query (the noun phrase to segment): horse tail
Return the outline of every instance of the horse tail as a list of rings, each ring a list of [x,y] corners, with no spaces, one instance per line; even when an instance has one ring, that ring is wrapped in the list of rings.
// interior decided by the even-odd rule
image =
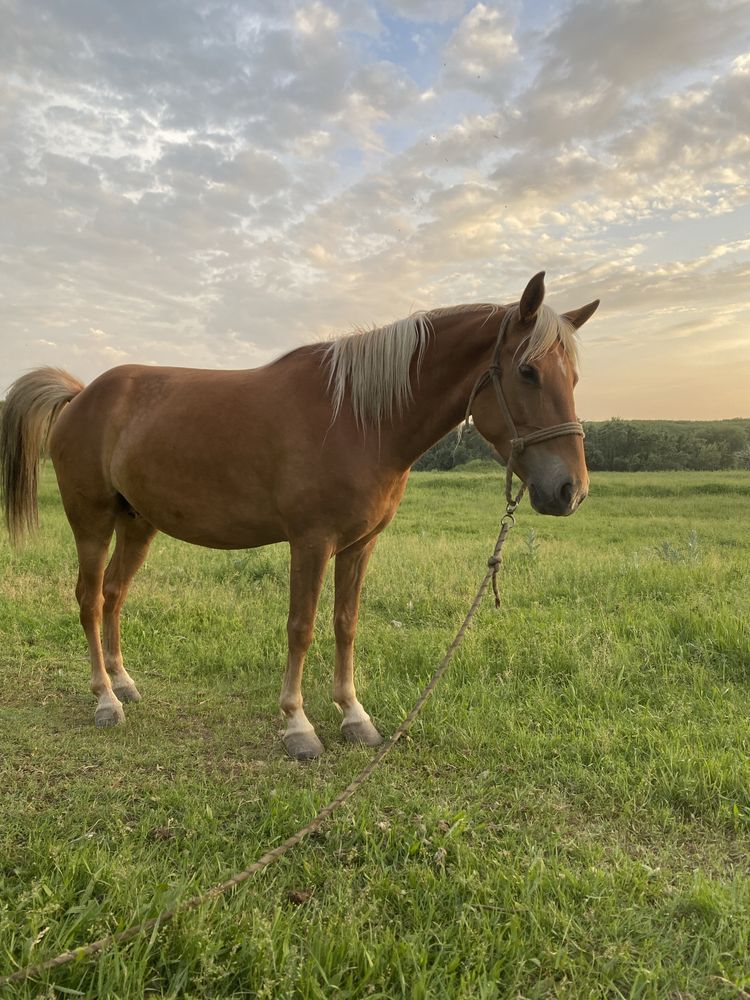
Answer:
[[[0,427],[0,466],[2,470],[1,492],[7,528],[13,545],[20,543],[25,531],[34,529],[38,524],[37,495],[39,460],[46,445],[51,428],[65,405],[84,389],[83,383],[62,369],[43,367],[29,372],[16,380],[10,388],[4,405]]]

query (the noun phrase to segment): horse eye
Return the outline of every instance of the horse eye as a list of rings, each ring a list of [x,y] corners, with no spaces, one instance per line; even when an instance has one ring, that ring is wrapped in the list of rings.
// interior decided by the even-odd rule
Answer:
[[[540,380],[538,370],[533,366],[526,364],[519,365],[519,372],[523,379],[532,383],[535,385],[540,385]]]

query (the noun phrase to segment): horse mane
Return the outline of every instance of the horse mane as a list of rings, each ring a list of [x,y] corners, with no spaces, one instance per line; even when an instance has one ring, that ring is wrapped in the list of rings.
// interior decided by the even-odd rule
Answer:
[[[378,426],[393,417],[394,409],[399,414],[413,398],[410,377],[411,362],[415,355],[418,372],[432,328],[429,312],[421,311],[382,327],[358,331],[336,339],[326,346],[324,360],[328,367],[328,388],[333,402],[333,420],[337,417],[348,388],[357,426],[364,427],[370,425]]]
[[[417,312],[387,325],[367,330],[360,329],[324,345],[323,363],[328,367],[328,388],[333,404],[333,421],[337,417],[348,389],[357,427],[380,426],[384,421],[393,419],[394,412],[400,414],[413,398],[410,374],[412,361],[416,356],[416,371],[418,375],[433,326],[433,320],[461,312],[487,312],[486,322],[506,307],[497,304],[486,303],[439,308]],[[518,349],[524,348],[520,363],[533,362],[548,353],[559,340],[572,365],[577,369],[577,346],[573,324],[561,317],[544,303],[539,310],[534,328]]]

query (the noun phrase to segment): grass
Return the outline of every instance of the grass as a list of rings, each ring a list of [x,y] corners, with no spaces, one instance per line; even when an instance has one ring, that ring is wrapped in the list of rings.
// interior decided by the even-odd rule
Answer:
[[[502,571],[503,610],[498,614],[488,598],[448,675],[412,732],[369,784],[316,835],[231,896],[179,918],[156,935],[6,991],[9,997],[501,998],[732,998],[750,994],[750,729],[747,716],[750,679],[750,473],[597,474],[586,506],[571,520],[541,518],[524,505]],[[158,537],[129,597],[123,628],[126,662],[145,696],[120,730],[96,731],[82,635],[73,598],[74,550],[49,469],[43,479],[40,533],[17,555],[0,542],[0,975],[141,919],[232,874],[310,819],[369,760],[369,752],[343,746],[330,696],[332,588],[327,583],[306,673],[306,707],[329,751],[310,767],[294,764],[281,751],[277,707],[285,640],[287,550],[282,546],[245,553],[209,552]],[[460,472],[414,474],[397,519],[380,540],[365,587],[358,647],[359,695],[385,734],[395,729],[447,645],[484,571],[503,504],[499,471],[478,466]]]

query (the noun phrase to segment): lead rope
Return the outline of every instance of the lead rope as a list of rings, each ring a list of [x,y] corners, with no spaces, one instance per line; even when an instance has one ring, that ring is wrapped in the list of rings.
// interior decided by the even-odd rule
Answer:
[[[308,835],[318,829],[328,817],[354,794],[376,770],[402,737],[406,735],[446,671],[456,651],[461,644],[491,580],[497,608],[501,605],[496,580],[503,546],[515,520],[514,514],[526,488],[522,486],[515,498],[509,499],[493,552],[487,563],[487,570],[460,628],[413,707],[390,738],[344,790],[319,812],[310,822],[242,871],[197,895],[176,904],[156,916],[42,962],[24,967],[11,974],[0,978],[0,987],[34,978],[72,962],[86,960],[116,945],[124,944],[145,933],[156,934],[159,928],[179,914],[193,910],[235,888],[286,854]]]

